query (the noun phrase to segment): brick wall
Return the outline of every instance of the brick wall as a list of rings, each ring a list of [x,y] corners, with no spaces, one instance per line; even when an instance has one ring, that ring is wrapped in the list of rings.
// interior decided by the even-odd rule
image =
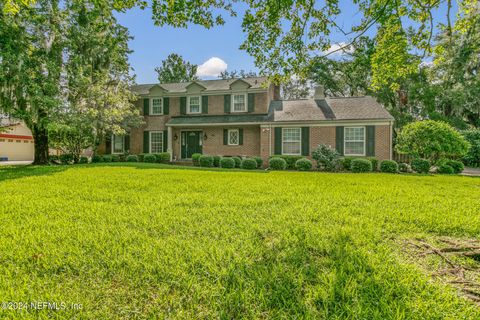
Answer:
[[[392,141],[391,142],[390,133],[390,126],[386,125],[382,126],[376,126],[375,135],[375,151],[376,155],[375,157],[380,160],[392,159],[391,158],[390,149]]]

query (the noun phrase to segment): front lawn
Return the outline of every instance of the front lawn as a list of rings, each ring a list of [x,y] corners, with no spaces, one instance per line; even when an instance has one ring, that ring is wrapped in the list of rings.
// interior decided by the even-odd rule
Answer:
[[[340,174],[285,172],[229,172],[170,168],[153,164],[116,164],[43,167],[0,168],[0,302],[49,302],[64,303],[66,308],[34,310],[29,307],[14,311],[13,304],[1,306],[0,318],[31,319],[149,319],[158,318],[291,319],[295,318],[364,319],[480,319],[480,308],[456,287],[432,276],[427,263],[421,263],[409,254],[403,243],[420,239],[431,243],[440,238],[477,240],[480,233],[480,179],[471,177],[376,174]]]

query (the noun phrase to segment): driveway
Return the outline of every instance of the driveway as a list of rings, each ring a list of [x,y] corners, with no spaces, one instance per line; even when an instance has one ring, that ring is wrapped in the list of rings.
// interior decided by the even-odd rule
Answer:
[[[473,176],[480,176],[480,168],[477,168],[465,167],[464,172],[463,170],[462,175]]]
[[[17,165],[28,165],[32,163],[32,161],[0,161],[0,166]]]

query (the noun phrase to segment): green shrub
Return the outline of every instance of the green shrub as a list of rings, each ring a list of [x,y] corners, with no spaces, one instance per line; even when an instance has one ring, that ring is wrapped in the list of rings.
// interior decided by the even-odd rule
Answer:
[[[257,168],[262,168],[263,166],[263,158],[258,156],[256,156],[252,158],[256,161],[257,165]]]
[[[464,164],[460,161],[454,160],[449,160],[445,163],[450,166],[454,169],[454,173],[458,173],[456,174],[463,172],[464,168]]]
[[[309,159],[305,158],[304,158],[297,160],[297,162],[295,164],[295,168],[300,171],[310,171],[312,168],[312,163]]]
[[[142,153],[137,155],[139,160],[139,162],[144,162],[144,157],[146,154],[147,153]],[[125,156],[125,160],[126,162],[126,158]]]
[[[232,157],[232,159],[233,159],[235,163],[235,167],[238,168],[240,168],[242,160],[240,157]]]
[[[120,162],[121,158],[120,160],[120,155],[116,154],[112,155],[111,154],[111,158],[112,162]]]
[[[412,170],[418,173],[428,173],[430,169],[431,166],[429,161],[425,159],[417,158],[416,158],[412,160],[411,164]]]
[[[377,171],[379,168],[379,160],[373,157],[368,157],[365,159],[369,160],[372,164],[372,171]]]
[[[269,159],[269,168],[273,170],[284,170],[288,167],[287,166],[286,160],[280,157],[273,157]]]
[[[126,162],[139,162],[139,159],[137,155],[128,155],[126,158]]]
[[[59,164],[60,162],[59,156],[57,155],[50,155],[48,156],[49,162],[50,163],[55,164]]]
[[[88,157],[83,156],[82,155],[79,159],[78,163],[81,164],[87,164],[88,162]]]
[[[399,168],[400,173],[401,172],[405,172],[405,173],[409,171],[409,165],[406,163],[400,163],[398,164]]]
[[[445,164],[441,164],[437,169],[437,173],[444,174],[451,174],[455,173],[454,168],[449,165]]]
[[[154,155],[156,158],[156,162],[161,163],[168,163],[170,160],[170,153],[166,152],[161,152],[163,153],[155,153]]]
[[[463,161],[467,166],[476,167],[480,167],[480,129],[473,129],[467,130],[462,132],[462,134],[467,141],[468,141],[470,145],[468,149],[467,154],[463,157]]]
[[[317,168],[322,168],[327,171],[336,171],[339,161],[339,153],[333,148],[328,145],[324,144],[320,144],[312,153],[312,157],[317,163]]]
[[[380,165],[380,171],[386,173],[397,173],[399,169],[398,164],[396,161],[390,160],[383,160]]]
[[[201,153],[196,153],[192,154],[192,161],[194,166],[199,166],[199,160],[202,155]]]
[[[66,154],[61,154],[59,157],[60,162],[63,164],[71,164],[73,161],[73,155],[68,153]]]
[[[351,168],[352,172],[358,173],[365,172],[371,172],[372,170],[372,162],[364,158],[356,158],[351,161]]]
[[[104,155],[103,158],[103,162],[112,162],[112,156],[108,155]]]
[[[257,168],[257,161],[256,163],[255,159],[249,158],[245,159],[243,159],[241,163],[241,168],[243,169],[252,170]]]
[[[351,170],[351,164],[354,159],[357,159],[353,157],[344,157],[340,159],[341,161],[343,170],[347,170],[347,171]]]
[[[202,167],[213,167],[214,160],[212,156],[204,155],[202,155],[199,159],[199,165]]]
[[[95,155],[92,156],[92,161],[90,162],[94,163],[98,163],[103,162],[103,157],[100,155],[95,154]]]
[[[269,158],[281,158],[285,160],[286,164],[286,169],[293,170],[295,169],[295,165],[296,161],[302,158],[304,158],[304,156],[288,155],[274,155]]]
[[[143,162],[149,163],[153,163],[157,162],[157,157],[153,154],[145,154],[143,157]]]
[[[213,156],[213,166],[216,167],[220,167],[220,160],[223,158],[220,156]]]
[[[220,161],[220,167],[222,168],[226,168],[231,169],[235,167],[235,162],[233,158],[229,157],[223,157]]]

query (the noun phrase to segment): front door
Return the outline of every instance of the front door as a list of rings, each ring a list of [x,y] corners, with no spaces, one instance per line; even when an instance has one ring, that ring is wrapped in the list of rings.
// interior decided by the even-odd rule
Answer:
[[[202,131],[181,131],[181,153],[182,159],[190,159],[193,153],[202,153]]]

